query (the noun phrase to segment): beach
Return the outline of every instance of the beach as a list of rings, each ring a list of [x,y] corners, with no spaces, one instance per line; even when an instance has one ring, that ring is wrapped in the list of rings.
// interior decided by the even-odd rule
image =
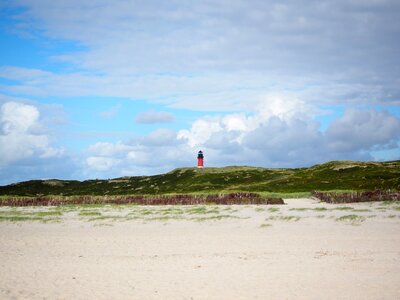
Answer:
[[[0,224],[0,299],[351,299],[400,299],[400,204],[379,202],[338,205],[322,203],[312,199],[285,199],[286,205],[264,205],[177,207],[108,206],[76,208],[0,208],[2,215],[26,215],[32,212],[37,216],[48,216],[48,220],[32,220],[4,219]]]

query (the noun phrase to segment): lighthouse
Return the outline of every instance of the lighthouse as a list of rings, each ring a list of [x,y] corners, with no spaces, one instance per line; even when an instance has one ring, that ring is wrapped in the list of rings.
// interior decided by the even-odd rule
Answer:
[[[198,162],[197,166],[198,168],[202,168],[204,167],[203,162],[204,156],[202,151],[200,150],[198,153],[197,160],[198,158]]]

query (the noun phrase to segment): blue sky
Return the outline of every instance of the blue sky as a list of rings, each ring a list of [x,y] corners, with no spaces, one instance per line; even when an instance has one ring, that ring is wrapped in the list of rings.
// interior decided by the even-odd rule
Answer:
[[[400,3],[392,0],[308,1],[209,0],[192,2],[179,0],[169,1],[79,1],[19,0],[0,3],[0,184],[33,179],[55,178],[70,179],[105,178],[163,173],[177,167],[194,166],[197,150],[204,150],[206,166],[249,165],[268,167],[302,167],[333,160],[358,160],[367,161],[400,159],[400,58]]]

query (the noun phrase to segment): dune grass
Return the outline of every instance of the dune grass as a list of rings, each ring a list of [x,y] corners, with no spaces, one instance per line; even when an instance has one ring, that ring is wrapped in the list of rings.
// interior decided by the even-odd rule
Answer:
[[[209,193],[231,193],[244,192],[261,193],[262,197],[285,198],[295,198],[310,197],[310,192],[317,190],[326,192],[331,190],[337,194],[343,194],[343,191],[359,192],[380,190],[385,191],[397,191],[400,183],[400,161],[378,162],[333,161],[306,168],[262,168],[241,166],[237,167],[209,168],[200,169],[194,168],[186,168],[176,169],[165,174],[150,176],[136,176],[117,178],[105,180],[87,180],[83,181],[71,180],[33,180],[0,187],[0,196],[5,196],[0,198],[0,205],[6,205],[10,203],[8,198],[24,196],[37,198],[33,202],[28,199],[13,199],[11,202],[17,204],[21,201],[27,201],[26,204],[35,205],[35,201],[52,202],[43,198],[49,196],[69,197],[63,204],[76,201],[83,196],[88,202],[90,197],[107,195],[117,198],[132,196],[151,195],[174,195],[178,194],[209,195]]]
[[[291,208],[275,206],[259,205],[247,205],[243,206],[219,205],[208,204],[204,205],[169,205],[163,206],[159,205],[147,206],[128,204],[123,205],[105,204],[91,204],[50,207],[4,207],[0,208],[0,222],[60,222],[67,218],[87,222],[101,223],[133,221],[154,222],[161,222],[178,221],[182,220],[204,222],[208,220],[213,221],[228,219],[241,219],[251,217],[256,218],[260,216],[268,217],[266,220],[268,224],[272,221],[296,222],[304,218],[312,217],[320,219],[324,218],[339,221],[351,223],[360,223],[367,219],[377,216],[370,213],[375,212],[383,213],[387,211],[392,212],[389,217],[382,215],[377,215],[383,218],[393,219],[399,216],[400,207],[397,202],[392,205],[379,203],[375,205],[364,206],[354,205],[339,206],[331,205],[312,207],[295,207]],[[298,212],[298,215],[293,215],[289,212]],[[322,212],[327,213],[327,215],[317,214]],[[336,212],[343,212],[338,215]]]
[[[259,226],[261,228],[272,227],[273,225],[268,223],[264,223]]]
[[[62,213],[60,212],[51,211],[21,210],[11,209],[13,210],[6,210],[0,211],[0,222],[23,222],[27,221],[34,222],[41,222],[45,223],[52,222],[57,222],[61,221]]]
[[[286,216],[271,216],[266,219],[266,221],[292,221],[296,222],[300,220],[301,218],[300,216],[288,215]]]
[[[271,214],[272,213],[279,212],[279,208],[277,207],[269,207],[268,210]]]
[[[346,215],[336,218],[335,220],[339,222],[349,222],[353,224],[357,224],[366,220],[366,217],[353,214],[349,214],[351,215]]]

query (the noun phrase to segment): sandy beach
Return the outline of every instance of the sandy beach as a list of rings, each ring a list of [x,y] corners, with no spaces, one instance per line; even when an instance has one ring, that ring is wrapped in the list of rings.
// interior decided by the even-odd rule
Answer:
[[[324,204],[311,199],[286,199],[284,206],[272,205],[177,207],[110,206],[76,208],[17,208],[1,207],[0,212],[4,219],[0,224],[0,299],[400,299],[400,203],[371,203],[338,205]],[[10,216],[42,216],[36,220],[6,219]]]

